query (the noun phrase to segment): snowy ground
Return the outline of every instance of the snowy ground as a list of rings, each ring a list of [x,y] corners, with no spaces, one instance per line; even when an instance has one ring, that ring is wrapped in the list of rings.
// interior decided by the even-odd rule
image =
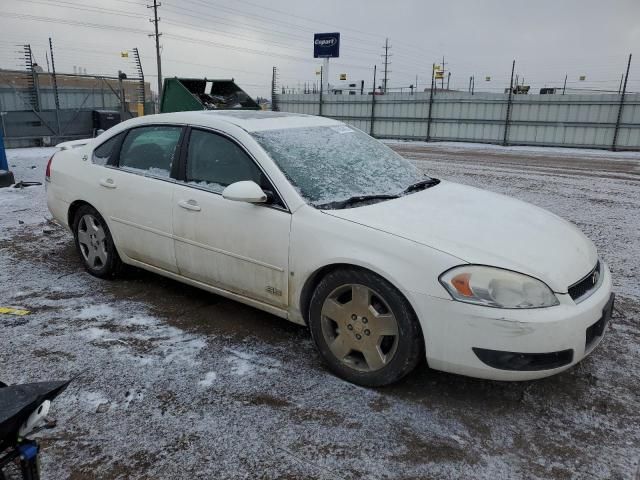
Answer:
[[[53,406],[60,427],[43,434],[43,478],[154,478],[316,478],[320,479],[439,478],[535,479],[558,478],[633,478],[640,458],[640,335],[638,324],[640,317],[640,154],[588,152],[393,142],[392,146],[433,176],[466,183],[518,197],[546,208],[576,223],[596,244],[613,271],[620,310],[626,315],[615,319],[605,340],[592,356],[566,373],[537,382],[503,383],[476,380],[422,369],[398,385],[383,389],[363,389],[334,378],[321,366],[305,329],[250,308],[145,272],[134,271],[122,280],[105,283],[83,272],[68,234],[49,224],[43,187],[0,190],[0,306],[23,307],[34,312],[26,317],[0,316],[0,379],[10,383],[79,376]],[[9,150],[9,161],[18,180],[41,180],[51,149]]]

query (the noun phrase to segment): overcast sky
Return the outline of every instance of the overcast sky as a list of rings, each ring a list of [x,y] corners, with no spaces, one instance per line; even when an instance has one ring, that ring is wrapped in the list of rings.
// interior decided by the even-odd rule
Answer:
[[[445,60],[452,88],[467,89],[470,75],[475,75],[476,90],[500,91],[508,84],[512,59],[516,59],[516,73],[533,87],[561,86],[567,73],[569,88],[617,89],[629,53],[638,53],[631,67],[629,90],[640,92],[640,0],[540,0],[534,1],[462,0],[458,1],[380,0],[162,0],[160,25],[164,76],[233,78],[252,95],[269,95],[272,66],[278,66],[281,83],[292,87],[315,81],[320,62],[313,59],[313,33],[339,31],[342,39],[340,58],[332,60],[331,83],[337,83],[339,73],[346,73],[350,81],[364,80],[370,89],[373,64],[381,68],[384,39],[388,37],[392,47],[389,87],[409,86],[417,80],[420,90],[428,84],[432,63]],[[120,68],[135,77],[132,59],[120,58],[120,51],[138,47],[146,76],[156,91],[156,65],[153,39],[147,36],[154,29],[148,19],[152,12],[142,0],[0,0],[0,68],[22,68],[17,44],[31,43],[37,62],[46,67],[45,53],[49,36],[53,38],[57,71],[72,72],[75,65],[87,69],[88,73],[115,75]],[[586,81],[579,81],[579,75],[586,75]]]

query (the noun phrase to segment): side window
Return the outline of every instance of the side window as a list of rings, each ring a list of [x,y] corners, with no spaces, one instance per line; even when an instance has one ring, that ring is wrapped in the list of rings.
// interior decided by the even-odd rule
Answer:
[[[222,136],[212,133],[194,129],[191,133],[187,157],[186,182],[207,188],[217,193],[221,193],[225,187],[235,182],[245,180],[252,180],[266,190],[271,189],[266,177],[250,157],[234,142]]]
[[[125,133],[121,133],[106,141],[93,150],[92,163],[99,165],[106,165],[113,154],[116,146],[121,139]]]
[[[140,127],[130,130],[123,143],[119,159],[119,167],[148,173],[152,175],[169,178],[172,165],[176,157],[176,152],[181,133],[183,127],[169,126],[150,126],[148,127]]]

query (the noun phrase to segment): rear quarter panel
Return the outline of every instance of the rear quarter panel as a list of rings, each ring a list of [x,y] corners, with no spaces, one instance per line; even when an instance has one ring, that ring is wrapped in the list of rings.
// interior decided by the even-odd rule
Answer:
[[[81,200],[90,204],[95,208],[106,218],[104,211],[106,206],[102,197],[98,182],[102,174],[104,177],[107,167],[93,164],[91,160],[93,146],[88,145],[80,147],[56,152],[51,165],[51,178],[47,185],[47,200],[49,209],[56,220],[70,230],[68,215],[70,205],[75,201]]]

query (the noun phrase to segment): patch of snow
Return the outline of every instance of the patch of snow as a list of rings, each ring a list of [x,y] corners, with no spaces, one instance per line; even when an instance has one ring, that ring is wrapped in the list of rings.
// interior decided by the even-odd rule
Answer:
[[[504,146],[495,144],[463,142],[436,142],[410,141],[387,139],[383,139],[382,142],[389,145],[416,146],[424,146],[440,148],[444,151],[469,150],[479,153],[490,151],[494,153],[511,153],[515,152],[546,156],[552,155],[574,157],[578,156],[599,157],[605,157],[612,160],[619,159],[629,159],[640,160],[640,152],[636,151],[620,151],[614,152],[604,149],[573,148],[553,147],[521,146]]]
[[[205,378],[201,380],[197,383],[202,387],[208,387],[212,386],[217,378],[217,373],[213,371],[211,371],[206,373]]]
[[[109,402],[109,398],[102,392],[89,391],[85,391],[77,394],[78,399],[82,405],[83,404],[88,405],[90,411],[94,410],[100,405]]]
[[[225,359],[230,365],[230,372],[234,375],[242,376],[247,375],[253,372],[255,367],[251,362],[246,359],[241,358],[234,356],[229,356]]]
[[[116,312],[116,311],[113,307],[107,304],[99,304],[82,308],[82,309],[76,316],[77,319],[84,320],[96,319],[98,318],[105,317],[112,318]]]
[[[94,341],[103,338],[109,334],[109,331],[96,327],[90,327],[80,331],[80,334],[89,341]]]
[[[158,324],[159,320],[155,317],[147,315],[134,315],[136,316],[129,317],[124,319],[124,323],[128,325],[143,326],[154,326]]]

